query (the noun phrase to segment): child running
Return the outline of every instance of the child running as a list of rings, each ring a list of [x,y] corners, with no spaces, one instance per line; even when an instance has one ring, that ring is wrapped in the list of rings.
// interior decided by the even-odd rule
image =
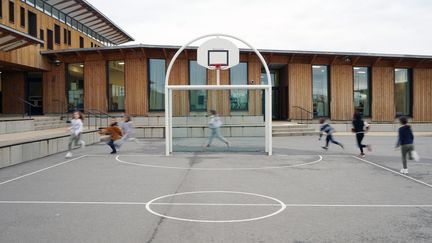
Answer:
[[[412,154],[414,150],[414,136],[412,131],[411,126],[408,125],[408,121],[406,117],[400,117],[399,119],[401,126],[398,131],[398,138],[396,146],[396,148],[401,147],[401,151],[403,167],[400,171],[403,174],[408,174],[407,161],[407,155],[409,155],[409,159],[412,159]]]
[[[125,114],[123,117],[123,121],[121,124],[121,130],[123,135],[120,140],[117,144],[117,152],[121,146],[122,146],[124,142],[131,141],[133,141],[137,143],[137,139],[133,137],[133,125],[130,116]]]
[[[369,125],[367,122],[363,121],[361,113],[357,110],[354,114],[352,124],[353,125],[352,132],[356,134],[356,138],[358,146],[360,150],[360,157],[364,158],[365,154],[363,148],[367,148],[370,153],[371,150],[371,146],[370,144],[366,145],[362,144],[362,141],[366,132],[369,130]]]
[[[320,141],[325,132],[326,136],[326,145],[322,147],[323,149],[328,150],[329,142],[331,142],[338,145],[343,149],[344,148],[343,144],[334,140],[333,135],[332,135],[334,131],[333,127],[329,126],[331,125],[325,122],[327,120],[324,118],[320,118],[320,125],[321,123],[320,130],[320,135],[319,139]]]
[[[80,111],[77,111],[73,112],[73,119],[70,121],[71,125],[69,129],[69,130],[71,134],[70,135],[68,147],[68,151],[65,157],[67,158],[71,158],[72,156],[72,146],[74,143],[76,147],[79,143],[81,145],[81,149],[85,147],[85,142],[81,139],[81,135],[83,128],[83,115]]]
[[[218,113],[214,110],[210,110],[209,114],[211,119],[210,120],[208,124],[209,127],[211,131],[207,144],[206,143],[205,147],[210,147],[212,141],[214,137],[216,137],[226,144],[229,148],[230,144],[229,141],[224,138],[220,133],[220,127],[222,126],[222,122],[217,114]]]
[[[103,128],[102,129],[99,133],[105,135],[109,135],[110,137],[108,143],[107,141],[107,145],[109,145],[112,150],[111,154],[116,154],[117,152],[115,142],[121,139],[122,135],[122,133],[117,123],[116,118],[112,117],[114,118],[111,118],[111,123],[109,127]]]

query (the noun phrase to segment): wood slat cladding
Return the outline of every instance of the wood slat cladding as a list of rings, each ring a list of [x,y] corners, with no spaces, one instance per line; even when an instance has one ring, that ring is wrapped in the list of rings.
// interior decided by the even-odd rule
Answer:
[[[65,73],[66,71],[65,64],[62,64],[58,66],[52,65],[50,72],[43,72],[43,109],[44,113],[59,113],[67,111],[66,89],[65,84],[66,86]]]
[[[354,112],[353,95],[353,67],[350,65],[333,65],[330,67],[331,73],[330,72],[331,86],[331,120],[351,120]]]
[[[3,105],[3,114],[22,114],[24,111],[24,104],[20,101],[19,101],[18,97],[24,99],[25,99],[25,78],[24,73],[14,72],[2,72],[2,83]]]
[[[85,110],[90,109],[97,109],[106,113],[108,109],[107,84],[107,72],[106,61],[90,61],[84,63],[84,102]]]
[[[289,64],[288,69],[288,93],[289,91],[288,99],[289,109],[288,107],[289,115],[289,119],[304,119],[308,117],[311,118],[310,115],[304,112],[297,108],[293,108],[294,106],[298,106],[311,112],[313,108],[312,99],[312,68],[310,64]]]
[[[394,68],[388,67],[372,67],[372,120],[378,122],[393,122],[395,117],[395,106],[394,99],[395,101],[394,80]]]
[[[262,101],[262,97],[263,91],[254,90],[250,90],[249,92],[248,103],[248,111],[250,115],[261,115],[262,113]],[[261,62],[256,58],[252,59],[251,57],[251,59],[248,63],[248,75],[250,83],[253,79],[255,85],[256,84],[260,84],[261,74]]]
[[[208,110],[215,110],[221,115],[230,115],[230,91],[214,90],[209,90],[208,93]],[[220,83],[223,84],[229,84],[229,70],[225,70],[220,72]],[[216,84],[216,71],[210,70],[208,70],[208,81],[210,85],[212,85]]]
[[[188,59],[177,59],[174,64],[171,71],[169,82],[169,84],[174,85],[186,85],[189,83],[188,78]],[[185,115],[189,114],[189,91],[173,91],[173,102],[172,100],[173,108],[173,116],[178,116]],[[167,60],[167,64],[169,64],[171,60]]]
[[[416,122],[432,122],[432,69],[422,69],[418,68],[413,70],[413,120]]]
[[[125,109],[128,114],[143,116],[148,114],[148,84],[147,59],[143,58],[136,58],[134,59],[125,59]]]

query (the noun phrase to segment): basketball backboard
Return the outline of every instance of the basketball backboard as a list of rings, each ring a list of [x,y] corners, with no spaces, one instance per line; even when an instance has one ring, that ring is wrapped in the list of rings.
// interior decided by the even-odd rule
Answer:
[[[197,51],[197,60],[198,64],[211,70],[214,70],[219,68],[223,70],[233,67],[239,63],[239,50],[237,46],[232,42],[223,38],[217,37],[206,41],[200,45]]]

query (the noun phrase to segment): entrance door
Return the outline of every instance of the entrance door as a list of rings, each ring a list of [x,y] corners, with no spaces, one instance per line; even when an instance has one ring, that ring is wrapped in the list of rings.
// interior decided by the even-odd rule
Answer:
[[[272,114],[273,120],[281,120],[286,119],[286,112],[283,112],[283,108],[285,107],[285,103],[284,100],[286,96],[286,93],[287,87],[282,86],[280,80],[280,76],[281,70],[270,66],[270,73],[272,81]],[[261,83],[267,83],[267,78],[265,70],[262,70],[261,77]]]
[[[33,105],[29,108],[32,115],[42,115],[43,113],[43,98],[42,73],[38,72],[29,72],[27,75],[27,80],[26,84],[27,88],[26,92],[27,96],[27,100]]]

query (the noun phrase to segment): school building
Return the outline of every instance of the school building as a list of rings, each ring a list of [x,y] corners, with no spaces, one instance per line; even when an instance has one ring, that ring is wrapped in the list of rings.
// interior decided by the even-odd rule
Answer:
[[[0,10],[0,116],[28,113],[34,114],[58,114],[74,110],[96,110],[107,113],[126,113],[136,116],[162,116],[164,111],[164,83],[167,66],[179,46],[145,45],[121,45],[134,39],[93,6],[83,0],[34,0],[20,1],[2,0]],[[411,117],[413,122],[432,123],[432,56],[335,52],[275,50],[260,50],[269,65],[273,88],[273,120],[295,120],[327,117],[334,121],[350,121],[356,108],[374,123],[393,123],[396,117],[403,115]],[[250,115],[261,115],[263,111],[263,98],[260,91],[241,91],[182,91],[173,95],[174,115],[185,116],[204,113],[210,109],[215,109],[223,116]],[[196,61],[196,48],[187,48],[176,61],[170,79],[171,84],[215,84],[216,74],[198,65]],[[256,84],[267,82],[264,71],[258,58],[251,50],[241,49],[240,64],[229,70],[220,72],[222,84]]]

